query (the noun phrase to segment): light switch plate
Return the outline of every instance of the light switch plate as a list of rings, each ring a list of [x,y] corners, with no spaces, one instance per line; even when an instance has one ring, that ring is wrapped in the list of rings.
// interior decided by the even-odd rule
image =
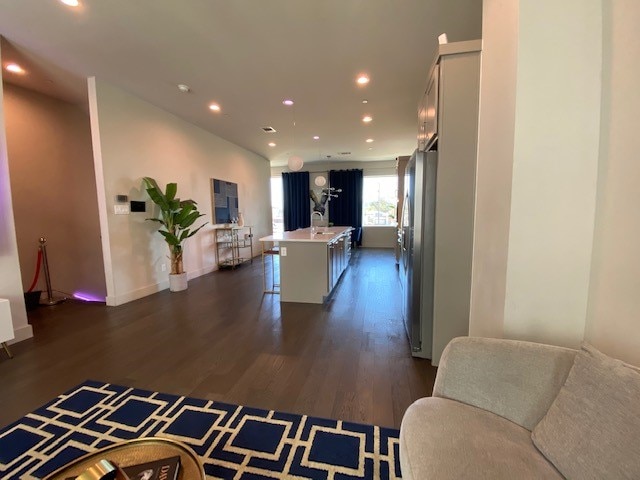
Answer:
[[[130,208],[129,204],[118,204],[114,205],[114,213],[117,215],[126,215],[130,213]]]
[[[280,250],[280,255],[284,257],[285,256],[287,256],[287,247],[281,247]]]

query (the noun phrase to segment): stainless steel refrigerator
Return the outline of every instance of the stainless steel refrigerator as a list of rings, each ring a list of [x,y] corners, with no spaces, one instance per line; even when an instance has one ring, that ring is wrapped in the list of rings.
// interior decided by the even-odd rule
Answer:
[[[433,329],[434,277],[435,231],[436,183],[438,160],[437,151],[420,152],[416,150],[407,164],[405,176],[405,197],[399,234],[401,253],[399,271],[403,300],[403,317],[413,356],[432,359]]]

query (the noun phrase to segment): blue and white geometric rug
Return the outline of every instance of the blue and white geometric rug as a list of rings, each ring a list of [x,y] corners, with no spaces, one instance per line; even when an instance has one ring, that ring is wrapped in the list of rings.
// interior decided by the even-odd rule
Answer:
[[[0,477],[4,479],[36,479],[44,476],[77,457],[122,440],[151,436],[168,437],[188,444],[201,458],[207,475],[212,478],[252,480],[257,479],[289,478],[341,480],[352,479],[398,479],[400,474],[397,430],[257,409],[192,398],[142,390],[94,381],[87,381],[0,431]]]

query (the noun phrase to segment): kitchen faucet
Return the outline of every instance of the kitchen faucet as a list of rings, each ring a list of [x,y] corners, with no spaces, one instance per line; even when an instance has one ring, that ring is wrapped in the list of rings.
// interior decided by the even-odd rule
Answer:
[[[313,224],[314,215],[316,215],[316,214],[320,216],[320,222],[324,221],[323,220],[323,216],[322,213],[317,211],[313,211],[311,214],[310,220],[311,224],[311,233],[314,234],[316,233],[316,229],[314,225]]]

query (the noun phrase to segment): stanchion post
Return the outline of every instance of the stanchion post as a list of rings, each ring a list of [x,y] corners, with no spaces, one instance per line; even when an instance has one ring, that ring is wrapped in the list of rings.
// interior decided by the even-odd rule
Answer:
[[[56,298],[54,297],[52,288],[48,262],[46,244],[46,238],[40,237],[39,241],[40,243],[40,249],[42,253],[43,265],[44,270],[47,293],[47,299],[40,302],[41,305],[50,306],[58,304],[66,300],[65,296]]]

